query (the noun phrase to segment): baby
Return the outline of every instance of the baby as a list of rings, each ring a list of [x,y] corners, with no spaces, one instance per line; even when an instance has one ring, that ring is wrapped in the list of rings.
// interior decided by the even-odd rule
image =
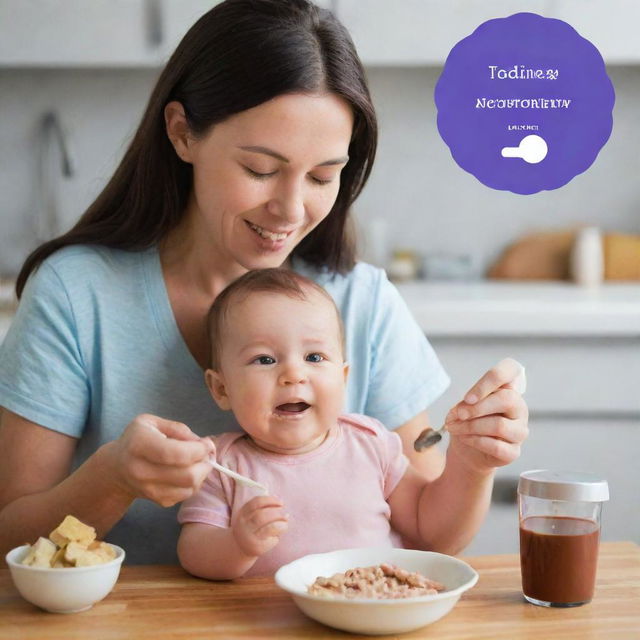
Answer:
[[[432,542],[476,525],[466,520],[470,501],[478,497],[466,479],[472,475],[446,471],[440,479],[429,486],[403,455],[400,437],[372,418],[361,415],[342,415],[348,366],[344,359],[343,329],[338,311],[328,292],[306,278],[285,269],[266,269],[247,273],[227,287],[216,299],[207,318],[211,347],[211,365],[204,375],[212,396],[223,410],[232,410],[244,432],[225,433],[215,438],[217,462],[268,487],[272,495],[265,496],[213,470],[197,493],[182,504],[178,518],[182,528],[178,544],[179,561],[191,574],[211,579],[231,579],[242,576],[273,574],[281,565],[307,554],[346,548],[401,545],[400,535],[422,549],[437,546]]]

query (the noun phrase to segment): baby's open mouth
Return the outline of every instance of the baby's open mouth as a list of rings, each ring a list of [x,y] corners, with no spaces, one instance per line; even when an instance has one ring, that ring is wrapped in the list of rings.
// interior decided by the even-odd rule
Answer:
[[[303,412],[311,406],[305,402],[294,402],[292,403],[285,403],[277,406],[275,411],[282,413],[299,413]]]

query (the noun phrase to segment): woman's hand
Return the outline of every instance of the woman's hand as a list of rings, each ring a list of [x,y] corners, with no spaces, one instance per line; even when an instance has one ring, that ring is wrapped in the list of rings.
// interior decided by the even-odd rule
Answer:
[[[238,513],[237,517],[232,526],[233,532],[236,542],[244,554],[253,557],[262,555],[277,545],[281,535],[288,529],[287,516],[284,512],[283,503],[277,498],[273,496],[260,496],[252,499],[245,503]]]
[[[132,497],[149,499],[164,507],[168,507],[186,499],[196,492],[212,468],[205,460],[216,450],[211,440],[207,438],[201,438],[194,433],[184,424],[167,420],[153,415],[144,414],[135,418],[116,441],[110,443],[110,447],[114,478],[119,489]]]
[[[521,445],[528,435],[528,409],[518,389],[524,390],[524,368],[516,361],[507,357],[482,376],[465,395],[464,399],[450,410],[445,422],[451,437],[450,445],[451,453],[456,455],[475,471],[482,473],[490,472],[496,467],[503,466],[512,462],[519,457]]]

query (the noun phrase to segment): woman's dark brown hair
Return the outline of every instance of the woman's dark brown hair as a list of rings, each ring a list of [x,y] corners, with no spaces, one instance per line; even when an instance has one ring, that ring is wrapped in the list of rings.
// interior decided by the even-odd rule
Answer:
[[[237,113],[253,107],[282,94],[330,92],[342,97],[353,108],[354,127],[348,153],[350,160],[342,171],[340,188],[331,213],[294,249],[293,254],[316,266],[325,266],[334,271],[344,272],[353,267],[355,247],[348,231],[347,219],[350,205],[361,191],[370,173],[377,142],[377,124],[363,69],[348,32],[331,13],[305,0],[226,0],[201,17],[184,37],[161,74],[136,133],[113,177],[71,230],[61,236],[43,244],[28,256],[17,279],[16,290],[19,297],[29,276],[43,260],[60,248],[76,244],[96,244],[128,250],[143,250],[155,244],[180,222],[185,210],[192,184],[192,166],[179,159],[165,132],[164,108],[172,100],[182,103],[192,134],[202,136],[214,125]]]

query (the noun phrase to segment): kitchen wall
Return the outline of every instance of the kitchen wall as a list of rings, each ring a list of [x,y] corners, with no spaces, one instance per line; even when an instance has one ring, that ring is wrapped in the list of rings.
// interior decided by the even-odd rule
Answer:
[[[362,225],[370,218],[380,217],[392,220],[387,229],[390,244],[426,252],[458,252],[471,254],[483,264],[492,259],[502,247],[522,233],[535,228],[560,228],[575,224],[588,223],[621,231],[640,233],[640,196],[637,154],[640,143],[639,113],[640,87],[640,67],[609,67],[608,71],[616,91],[613,133],[591,168],[560,189],[524,196],[488,188],[458,166],[437,131],[433,90],[440,74],[440,68],[396,69],[370,69],[369,76],[381,123],[380,148],[370,184],[356,208]]]
[[[362,233],[375,226],[387,239],[388,247],[410,248],[422,252],[470,253],[484,266],[510,241],[532,228],[560,228],[584,222],[623,232],[640,233],[640,197],[637,156],[640,140],[637,109],[640,102],[640,66],[609,66],[609,73],[616,90],[613,134],[592,167],[559,190],[524,196],[489,189],[458,167],[437,132],[433,90],[441,69],[434,67],[369,68],[368,73],[380,121],[380,146],[373,174],[355,209]],[[149,93],[159,72],[155,69],[95,70],[67,70],[1,69],[0,78],[0,273],[15,273],[29,249],[35,245],[35,218],[47,203],[56,202],[61,230],[73,223],[100,190],[120,159],[143,111]],[[67,132],[75,173],[69,180],[62,176],[56,149],[44,164],[53,180],[49,195],[38,189],[39,122],[44,111],[56,109]],[[374,243],[370,241],[368,255],[373,256]]]
[[[11,273],[18,269],[27,251],[37,243],[35,236],[38,215],[52,200],[57,206],[61,230],[71,225],[100,191],[120,160],[135,130],[159,70],[56,70],[6,69],[0,71],[0,204],[0,272]],[[41,140],[40,123],[43,113],[52,109],[57,111],[66,133],[75,174],[68,179],[61,176],[59,151],[54,145],[45,168],[51,177],[52,190],[42,194],[39,173]]]

